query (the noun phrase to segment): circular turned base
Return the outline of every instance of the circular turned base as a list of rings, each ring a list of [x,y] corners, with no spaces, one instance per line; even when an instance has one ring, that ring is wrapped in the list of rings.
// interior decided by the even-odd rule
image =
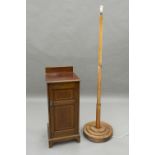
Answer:
[[[104,142],[108,140],[112,137],[113,131],[111,125],[107,124],[108,123],[102,122],[100,123],[100,127],[98,130],[96,127],[96,121],[92,121],[94,122],[90,122],[86,124],[85,125],[83,131],[84,134],[90,141],[95,142]]]

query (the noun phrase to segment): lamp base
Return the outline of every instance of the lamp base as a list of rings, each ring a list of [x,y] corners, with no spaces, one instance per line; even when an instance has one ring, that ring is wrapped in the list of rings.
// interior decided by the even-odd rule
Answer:
[[[91,121],[93,122],[90,122],[86,124],[85,125],[83,131],[84,134],[86,138],[88,138],[90,141],[98,143],[99,142],[104,142],[108,140],[112,137],[113,133],[113,129],[112,129],[111,125],[108,124],[104,122],[100,122],[100,128],[96,128],[96,121]]]

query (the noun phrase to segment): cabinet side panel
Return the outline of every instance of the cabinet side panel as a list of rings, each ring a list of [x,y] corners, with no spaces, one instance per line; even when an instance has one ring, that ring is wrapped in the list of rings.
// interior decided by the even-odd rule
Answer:
[[[76,102],[75,107],[76,105],[75,109],[76,107],[75,116],[75,123],[76,121],[75,128],[75,132],[76,134],[79,133],[79,107],[80,109],[79,105],[80,106],[79,102],[79,98],[80,88],[79,90],[80,86],[80,82],[75,82],[75,95],[76,93],[75,98]]]

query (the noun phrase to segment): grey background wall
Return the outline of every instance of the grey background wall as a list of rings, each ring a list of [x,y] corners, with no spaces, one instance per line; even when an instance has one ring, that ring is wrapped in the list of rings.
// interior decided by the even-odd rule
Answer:
[[[44,68],[47,66],[58,66],[73,65],[77,74],[78,74],[81,79],[81,95],[96,95],[97,66],[98,35],[98,28],[99,6],[100,4],[104,4],[104,38],[103,61],[103,95],[128,95],[128,80],[129,75],[128,58],[129,41],[128,30],[128,0],[97,0],[99,1],[91,0],[79,0],[75,1],[71,0],[27,0],[27,96],[42,96],[46,95],[46,88],[44,76]]]

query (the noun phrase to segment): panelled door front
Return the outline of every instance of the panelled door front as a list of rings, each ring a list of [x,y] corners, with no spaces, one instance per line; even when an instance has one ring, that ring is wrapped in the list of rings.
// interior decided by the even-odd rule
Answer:
[[[78,129],[78,124],[75,122],[78,122],[78,113],[76,109],[78,109],[79,108],[77,104],[77,97],[75,96],[79,96],[76,94],[79,93],[77,87],[78,87],[78,83],[74,82],[70,82],[66,83],[57,83],[50,85],[50,98],[51,103],[50,104],[51,116],[52,126],[51,128],[52,134],[54,137],[65,136],[76,133],[76,132]]]

